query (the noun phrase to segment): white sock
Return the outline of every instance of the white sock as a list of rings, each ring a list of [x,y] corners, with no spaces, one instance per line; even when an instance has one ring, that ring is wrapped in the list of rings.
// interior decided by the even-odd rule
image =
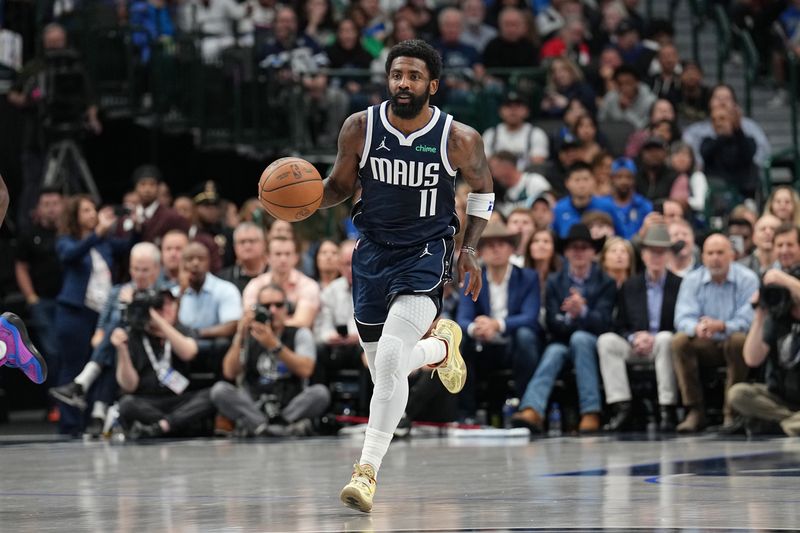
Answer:
[[[374,467],[376,475],[381,466],[382,460],[387,451],[394,434],[380,431],[369,426],[366,431],[365,439],[359,464],[368,464]]]
[[[427,365],[434,365],[443,361],[446,355],[446,349],[445,344],[441,339],[431,338],[427,338],[421,340],[416,344],[412,353],[412,360],[409,362],[417,368]]]
[[[93,405],[92,413],[91,414],[91,418],[98,418],[104,420],[106,415],[107,409],[107,403],[99,401],[95,401]]]
[[[93,361],[89,361],[79,375],[72,381],[82,386],[84,393],[86,393],[100,374],[102,369],[99,364]]]

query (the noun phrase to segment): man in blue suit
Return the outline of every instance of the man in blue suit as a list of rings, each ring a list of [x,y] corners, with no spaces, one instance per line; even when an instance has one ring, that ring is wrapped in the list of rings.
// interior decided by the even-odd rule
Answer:
[[[484,265],[482,269],[483,286],[489,290],[482,290],[476,302],[469,297],[462,295],[456,318],[459,325],[466,334],[463,341],[462,350],[468,369],[468,375],[476,376],[484,374],[475,370],[513,368],[517,398],[521,396],[539,361],[538,317],[540,305],[540,292],[537,274],[533,270],[512,266],[510,259],[516,248],[518,236],[499,223],[490,223],[478,243],[478,250]],[[473,415],[476,407],[475,389],[476,381],[469,379],[461,398],[462,408],[467,415]]]

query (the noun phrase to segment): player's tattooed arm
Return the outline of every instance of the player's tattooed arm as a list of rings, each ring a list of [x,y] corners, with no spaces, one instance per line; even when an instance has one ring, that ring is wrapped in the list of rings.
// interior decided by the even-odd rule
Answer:
[[[453,122],[448,141],[448,153],[450,157],[451,164],[460,171],[461,176],[470,187],[471,191],[475,193],[493,193],[493,184],[481,137],[473,128],[457,122]],[[477,300],[482,284],[481,272],[476,256],[470,251],[477,248],[478,241],[487,223],[485,219],[470,215],[467,220],[464,232],[463,249],[459,256],[458,266],[461,283],[465,295],[471,295],[473,300]],[[464,281],[469,273],[469,283],[464,288]]]
[[[339,134],[337,157],[329,177],[324,180],[324,193],[321,208],[326,208],[334,206],[348,199],[355,193],[358,183],[358,168],[364,146],[366,129],[367,113],[363,111],[352,115],[346,119]]]
[[[0,176],[0,227],[3,224],[9,205],[10,200],[8,190],[5,182],[1,174]]]

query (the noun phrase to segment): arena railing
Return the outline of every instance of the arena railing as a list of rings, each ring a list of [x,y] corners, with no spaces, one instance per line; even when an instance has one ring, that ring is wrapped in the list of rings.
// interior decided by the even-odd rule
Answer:
[[[716,54],[717,83],[724,83],[725,77],[725,65],[730,56],[730,52],[733,41],[733,35],[729,17],[723,6],[716,4],[713,9],[713,15],[717,33]]]
[[[706,20],[707,7],[705,0],[688,0],[689,10],[690,8],[691,30],[691,35],[692,57],[696,64],[701,64],[701,61],[699,49],[699,35],[705,24]]]
[[[784,55],[788,77],[788,84],[787,88],[789,108],[789,116],[791,131],[791,137],[790,146],[774,151],[769,157],[762,174],[762,183],[764,196],[768,195],[772,188],[774,181],[774,171],[775,167],[789,168],[792,172],[792,182],[796,190],[800,187],[800,133],[798,129],[798,95],[800,90],[798,69],[800,69],[800,60],[788,40],[780,24],[776,22],[773,26],[773,33],[782,44],[781,49]]]
[[[87,1],[73,17],[70,30],[71,40],[81,53],[105,116],[130,117],[151,128],[151,157],[158,155],[158,131],[191,131],[198,145],[208,148],[229,148],[253,153],[277,152],[288,147],[311,154],[314,150],[307,142],[308,133],[296,118],[304,111],[300,91],[281,95],[270,72],[260,68],[252,48],[235,46],[222,52],[220,61],[207,62],[202,59],[200,42],[204,36],[197,33],[183,33],[171,39],[141,42],[146,34],[127,24],[120,24],[108,5]],[[470,87],[468,97],[443,106],[462,121],[482,131],[498,122],[497,111],[505,88],[498,84],[466,78]],[[533,117],[539,108],[546,80],[546,70],[542,68],[488,69],[486,74],[501,81],[529,98]],[[376,74],[368,70],[348,70],[322,70],[331,77],[357,77],[368,82]],[[142,61],[142,44],[150,48],[148,62]],[[446,75],[462,75],[463,72],[449,71]],[[278,121],[282,115],[290,124]]]
[[[157,126],[175,126],[177,116],[180,127],[193,127],[199,145],[211,148],[233,147],[239,150],[262,152],[277,151],[287,146],[311,156],[316,151],[308,142],[308,133],[296,119],[303,112],[302,93],[297,87],[280,86],[270,72],[259,67],[251,49],[235,48],[226,51],[221,62],[207,63],[200,57],[197,37],[186,36],[172,45],[167,52],[160,43],[154,43],[149,68],[150,91],[154,97],[151,111]],[[469,90],[465,99],[448,101],[443,107],[464,122],[482,131],[498,122],[497,109],[502,99],[503,91],[497,84],[473,80],[460,71],[445,71],[444,75],[459,76],[468,82]],[[522,69],[487,69],[487,76],[506,80],[507,84],[529,98],[532,110],[538,109],[546,78],[546,70],[542,68]],[[332,79],[356,79],[374,93],[376,72],[366,69],[320,69]],[[290,124],[275,121],[288,110],[294,112],[286,117]],[[324,147],[317,156],[322,158],[334,148]],[[289,132],[289,136],[276,135],[276,131]]]
[[[759,55],[753,40],[752,36],[749,31],[739,29],[734,27],[732,33],[738,44],[742,55],[744,75],[744,109],[747,116],[752,116],[752,90],[757,81],[759,68]]]

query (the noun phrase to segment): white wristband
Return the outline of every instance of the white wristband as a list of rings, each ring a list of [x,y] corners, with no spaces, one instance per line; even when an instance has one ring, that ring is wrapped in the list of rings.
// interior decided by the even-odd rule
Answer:
[[[466,213],[470,216],[475,216],[489,221],[493,210],[495,197],[495,193],[474,193],[470,192],[467,196],[467,202]]]

